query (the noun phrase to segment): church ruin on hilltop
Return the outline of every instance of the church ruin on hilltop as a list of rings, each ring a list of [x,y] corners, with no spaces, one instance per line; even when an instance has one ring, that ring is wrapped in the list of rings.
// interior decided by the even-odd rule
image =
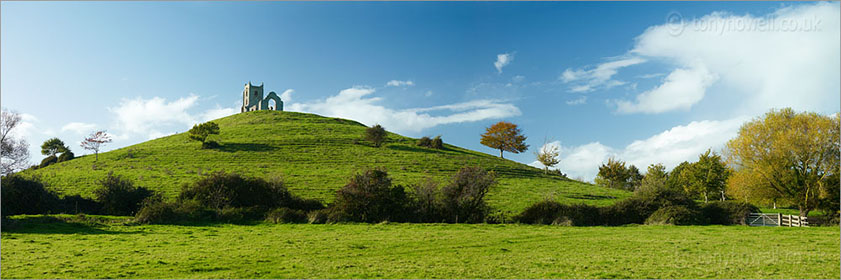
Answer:
[[[249,82],[245,86],[242,94],[243,100],[241,112],[255,111],[260,110],[272,110],[283,111],[283,103],[279,96],[274,92],[270,92],[264,99],[263,92],[263,82],[259,86],[253,85]]]

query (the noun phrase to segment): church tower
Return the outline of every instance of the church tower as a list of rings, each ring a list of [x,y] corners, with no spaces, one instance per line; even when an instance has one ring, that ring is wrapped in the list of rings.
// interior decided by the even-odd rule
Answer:
[[[253,111],[265,109],[261,107],[263,99],[263,86],[262,82],[259,86],[254,85],[253,86],[250,81],[245,85],[242,95],[243,97],[243,105],[241,109],[241,112]]]

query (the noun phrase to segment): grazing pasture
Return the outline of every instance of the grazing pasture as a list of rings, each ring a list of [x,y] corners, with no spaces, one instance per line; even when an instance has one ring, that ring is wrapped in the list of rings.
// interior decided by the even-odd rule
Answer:
[[[661,226],[571,227],[506,224],[502,225],[478,224],[276,224],[259,223],[247,225],[218,224],[125,226],[119,217],[81,219],[69,216],[15,216],[11,225],[4,224],[2,239],[2,278],[835,278],[839,277],[839,232],[837,227],[790,228],[731,226]]]

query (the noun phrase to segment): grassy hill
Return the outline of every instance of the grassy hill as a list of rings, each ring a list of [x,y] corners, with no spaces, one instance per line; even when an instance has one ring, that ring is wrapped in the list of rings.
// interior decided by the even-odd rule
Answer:
[[[38,169],[21,172],[26,176],[38,176],[61,194],[91,196],[99,180],[109,172],[127,177],[139,185],[163,192],[168,197],[175,197],[183,184],[194,181],[203,174],[215,171],[236,172],[245,175],[266,178],[281,176],[293,192],[303,197],[331,201],[336,190],[345,184],[351,175],[368,167],[384,167],[397,184],[409,185],[428,177],[444,182],[464,165],[477,165],[497,173],[500,183],[488,194],[488,201],[493,206],[506,211],[519,211],[534,202],[550,196],[561,202],[605,205],[628,196],[628,192],[600,187],[543,173],[540,169],[490,155],[450,145],[441,150],[418,147],[415,139],[390,133],[388,141],[379,149],[360,139],[366,127],[355,121],[294,112],[254,111],[217,119],[222,134],[211,136],[222,144],[217,149],[200,149],[201,144],[188,138],[184,132],[100,154],[98,162],[90,155]]]

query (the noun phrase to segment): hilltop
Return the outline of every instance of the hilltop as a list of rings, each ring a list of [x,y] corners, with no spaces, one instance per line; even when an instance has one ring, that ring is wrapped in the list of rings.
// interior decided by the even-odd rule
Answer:
[[[92,154],[39,169],[22,171],[23,176],[38,176],[53,189],[63,195],[80,195],[90,197],[99,180],[109,172],[127,177],[138,185],[159,191],[168,197],[175,197],[184,183],[192,182],[204,174],[216,171],[232,172],[263,178],[282,177],[292,192],[306,198],[315,198],[330,203],[336,190],[345,184],[351,175],[368,167],[381,167],[387,169],[395,184],[406,185],[416,183],[428,176],[443,183],[463,165],[477,165],[497,173],[500,182],[487,196],[490,205],[506,211],[519,211],[534,202],[550,197],[562,202],[601,205],[611,204],[614,200],[630,196],[629,192],[601,187],[545,173],[541,170],[527,165],[447,144],[443,150],[415,146],[417,140],[389,132],[388,141],[379,149],[362,140],[361,136],[366,127],[355,121],[303,113],[271,111],[252,111],[214,120],[220,126],[221,134],[211,137],[222,145],[214,149],[201,149],[201,144],[188,138],[186,133],[175,134],[100,154],[97,162]]]

